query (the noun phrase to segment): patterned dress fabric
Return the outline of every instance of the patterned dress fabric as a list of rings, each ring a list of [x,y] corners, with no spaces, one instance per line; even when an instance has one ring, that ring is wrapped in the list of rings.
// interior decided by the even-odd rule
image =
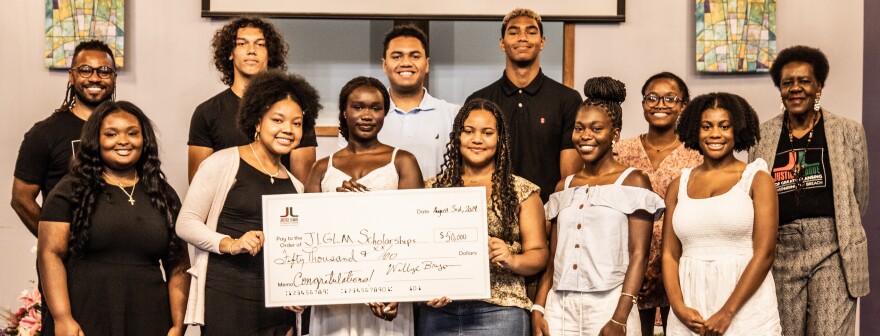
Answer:
[[[491,298],[482,301],[501,306],[512,306],[530,310],[532,303],[527,296],[525,286],[525,277],[514,273],[506,268],[490,263],[490,280]],[[514,186],[518,205],[526,200],[531,194],[540,192],[539,187],[524,178],[514,175]],[[488,213],[488,232],[491,237],[500,237],[503,223],[491,209]],[[507,246],[514,255],[522,252],[522,247],[520,241],[515,241]],[[519,225],[515,225],[511,228],[513,236],[520,237]],[[436,180],[432,178],[425,182],[427,188],[432,188]],[[518,217],[511,222],[518,223]],[[486,201],[491,202],[491,198]]]
[[[614,148],[616,159],[623,164],[640,170],[648,175],[654,192],[658,194],[661,198],[665,198],[668,186],[672,181],[680,176],[682,168],[692,168],[702,164],[702,155],[694,150],[685,148],[683,144],[675,149],[663,159],[658,167],[654,168],[641,141],[639,136],[620,141]],[[653,233],[645,279],[639,294],[638,309],[646,309],[669,306],[663,285],[659,283],[661,275],[661,244],[663,217],[654,222]]]

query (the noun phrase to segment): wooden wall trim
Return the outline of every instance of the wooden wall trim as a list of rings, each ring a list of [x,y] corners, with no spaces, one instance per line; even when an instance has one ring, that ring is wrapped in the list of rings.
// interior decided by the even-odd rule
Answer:
[[[563,76],[562,78],[563,84],[571,88],[574,88],[574,79],[575,75],[574,71],[575,57],[575,23],[569,22],[565,22],[563,25]]]
[[[338,127],[336,126],[315,126],[315,130],[316,136],[321,137],[337,137],[339,133]]]

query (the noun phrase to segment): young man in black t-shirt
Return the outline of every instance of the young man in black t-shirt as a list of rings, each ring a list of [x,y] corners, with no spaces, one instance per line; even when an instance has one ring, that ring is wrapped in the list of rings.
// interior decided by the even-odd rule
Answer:
[[[251,77],[256,74],[271,69],[286,70],[287,45],[271,23],[261,19],[244,17],[231,21],[215,33],[212,42],[214,64],[221,75],[221,79],[229,88],[204,102],[196,108],[191,120],[188,144],[188,175],[190,182],[202,161],[215,152],[227,148],[247,144],[253,140],[253,135],[243,134],[237,127],[236,114],[243,94]],[[288,155],[282,157],[281,161],[298,180],[305,181],[311,166],[315,162],[317,141],[314,130],[304,134],[298,147]],[[303,111],[307,113],[316,113],[319,111]]]
[[[75,49],[71,67],[69,71],[67,91],[62,105],[49,117],[35,124],[25,135],[21,145],[15,167],[12,191],[12,207],[29,231],[36,237],[38,230],[38,224],[41,207],[36,201],[37,194],[41,194],[44,199],[59,180],[68,172],[69,164],[78,146],[81,129],[92,112],[99,104],[112,98],[115,91],[116,77],[116,68],[113,52],[105,43],[95,40],[80,43]]]

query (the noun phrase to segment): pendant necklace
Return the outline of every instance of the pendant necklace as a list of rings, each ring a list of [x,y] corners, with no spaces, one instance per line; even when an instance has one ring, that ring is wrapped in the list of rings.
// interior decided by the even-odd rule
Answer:
[[[264,166],[258,156],[254,149],[253,144],[254,143],[250,143],[249,146],[252,151],[253,154],[264,173],[270,177],[270,181],[273,185],[274,183],[274,178],[280,173],[281,167],[278,167],[278,169],[275,174],[270,174]]]
[[[134,182],[132,185],[132,190],[130,194],[125,188],[124,188],[122,184],[105,172],[104,171],[103,175],[124,192],[128,197],[128,201],[132,207],[135,203],[135,201],[133,197],[135,188],[137,183],[139,180],[137,173],[136,173],[135,177]]]
[[[467,179],[468,182],[472,184],[476,184],[481,182],[482,181],[491,181],[491,176],[487,179],[478,177],[476,178],[471,178]]]
[[[642,134],[641,136],[644,143],[645,144],[652,149],[653,149],[658,153],[666,150],[679,143],[677,139],[676,139],[672,142],[666,146],[662,148],[658,148],[649,143],[648,139],[646,134]]]

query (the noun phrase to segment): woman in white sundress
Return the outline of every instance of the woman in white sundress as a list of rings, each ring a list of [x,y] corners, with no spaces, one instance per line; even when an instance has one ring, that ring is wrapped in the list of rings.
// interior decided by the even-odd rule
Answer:
[[[383,125],[384,118],[390,107],[390,99],[388,91],[380,81],[371,77],[357,77],[348,82],[341,90],[339,103],[340,115],[340,132],[348,142],[347,146],[328,157],[316,162],[309,175],[305,189],[307,193],[324,192],[365,192],[373,190],[416,189],[424,186],[417,160],[411,153],[378,142],[377,136]],[[412,303],[378,303],[313,306],[310,324],[310,335],[359,336],[412,335],[414,326]]]
[[[677,133],[687,147],[703,153],[703,164],[695,168],[684,168],[680,177],[670,184],[666,195],[667,209],[663,232],[663,280],[675,318],[669,318],[668,335],[781,335],[781,330],[773,280],[770,270],[774,257],[777,222],[777,199],[774,183],[767,170],[767,163],[760,159],[748,164],[735,158],[732,152],[746,150],[760,139],[757,114],[743,98],[729,93],[712,93],[697,97],[688,105],[680,118]]]

